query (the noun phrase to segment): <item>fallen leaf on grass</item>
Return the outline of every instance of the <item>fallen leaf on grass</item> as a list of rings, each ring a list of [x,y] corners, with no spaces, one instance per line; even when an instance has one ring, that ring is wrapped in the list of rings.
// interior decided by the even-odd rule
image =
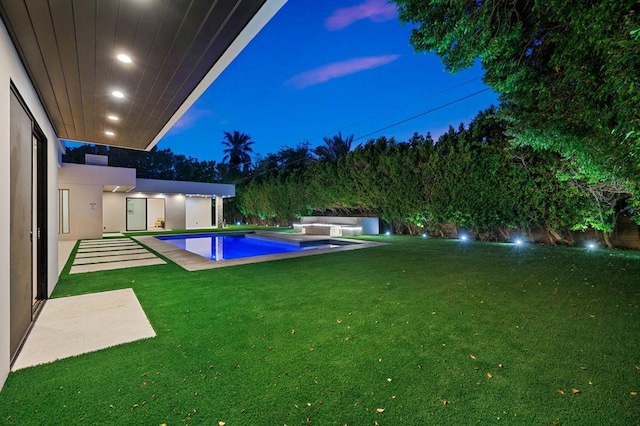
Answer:
[[[640,365],[637,365],[635,366],[636,370],[640,371]]]
[[[440,399],[440,402],[444,405],[448,405],[449,403],[449,401],[445,399]]]
[[[558,389],[557,392],[559,395],[565,395],[565,393],[562,389]]]
[[[377,408],[376,411],[378,413],[382,413],[386,410],[383,408]]]
[[[494,376],[490,373],[488,373],[486,374],[489,379],[490,379]]]
[[[576,394],[581,392],[580,390],[576,388],[572,388],[571,390],[573,394]]]
[[[293,335],[295,334],[295,330],[293,328],[291,331],[292,336]]]
[[[629,393],[632,394],[630,395],[634,397],[638,396],[638,392],[633,391]]]
[[[227,424],[223,421],[218,421],[218,426],[224,426]]]
[[[475,357],[477,356],[475,356],[472,354],[470,354],[470,358],[474,360],[478,359]]]
[[[342,322],[341,318],[340,320],[339,318],[337,321],[338,324],[341,324]]]
[[[503,368],[504,367],[502,363],[499,363],[498,366],[499,368]]]

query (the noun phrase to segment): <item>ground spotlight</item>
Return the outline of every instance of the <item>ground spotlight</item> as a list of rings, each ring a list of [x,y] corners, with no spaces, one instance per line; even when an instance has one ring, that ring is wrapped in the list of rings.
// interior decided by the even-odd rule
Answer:
[[[422,233],[421,235],[424,239],[425,237],[426,239],[427,235],[426,233]]]
[[[461,241],[466,241],[468,240],[468,236],[465,234],[461,234],[463,235],[459,235],[461,236],[459,237]]]
[[[386,231],[385,234],[386,235],[388,236],[392,234],[391,233],[390,231]]]
[[[521,246],[523,243],[524,242],[520,239],[517,239],[516,238],[515,243],[517,246]]]
[[[596,248],[597,247],[595,243],[593,242],[588,242],[590,243],[586,243],[588,244],[586,245],[589,250],[592,250]]]

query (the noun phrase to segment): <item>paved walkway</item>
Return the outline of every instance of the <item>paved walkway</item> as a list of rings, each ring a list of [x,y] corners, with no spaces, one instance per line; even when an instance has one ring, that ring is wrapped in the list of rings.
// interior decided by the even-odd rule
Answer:
[[[12,371],[86,353],[125,343],[156,336],[132,288],[127,289],[47,300],[18,357],[12,367]]]
[[[152,265],[165,264],[166,262],[158,257],[136,242],[128,238],[116,238],[112,239],[86,240],[81,241],[69,274],[72,274],[91,272]]]
[[[53,299],[47,300],[11,370],[16,370],[94,351],[117,345],[156,336],[132,288],[127,289]],[[128,237],[114,239],[92,240],[81,241],[69,274],[167,263]],[[76,244],[75,240],[58,242],[58,274],[62,272]]]

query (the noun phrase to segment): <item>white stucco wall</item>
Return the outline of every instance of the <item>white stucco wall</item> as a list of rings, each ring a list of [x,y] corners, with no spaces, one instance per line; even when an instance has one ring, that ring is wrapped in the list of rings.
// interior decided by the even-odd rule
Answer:
[[[135,169],[128,168],[64,163],[60,171],[58,185],[59,189],[69,189],[70,232],[59,236],[61,240],[69,240],[101,238],[104,231],[113,232],[124,230],[125,210],[124,203],[121,210],[109,209],[105,213],[103,207],[103,195],[108,196],[111,192],[103,193],[104,186],[110,186],[131,187],[135,185],[136,175]],[[122,220],[122,228],[116,228],[121,223],[117,220]],[[107,230],[110,226],[116,230]],[[103,214],[105,219],[109,223],[104,223]]]
[[[126,194],[118,193],[104,192],[103,195],[103,232],[120,232],[125,230],[126,224]]]
[[[48,289],[50,295],[58,280],[57,268],[58,258],[57,240],[57,192],[58,154],[59,142],[33,87],[22,65],[6,31],[4,24],[0,20],[0,199],[10,201],[10,108],[10,84],[13,83],[40,127],[44,133],[47,140],[48,166],[48,248]],[[9,208],[0,208],[0,389],[4,383],[9,372],[10,312],[10,271],[10,223]]]
[[[69,228],[70,232],[66,234],[59,234],[59,240],[73,240],[102,238],[103,230],[103,210],[102,206],[103,200],[103,189],[102,185],[79,184],[59,183],[59,189],[69,189]]]
[[[166,205],[165,203],[166,211],[166,223],[165,227],[168,229],[186,229],[185,208],[185,203],[186,197],[181,194],[165,194]]]
[[[186,197],[186,229],[190,229],[210,227],[212,224],[212,201],[210,197]]]

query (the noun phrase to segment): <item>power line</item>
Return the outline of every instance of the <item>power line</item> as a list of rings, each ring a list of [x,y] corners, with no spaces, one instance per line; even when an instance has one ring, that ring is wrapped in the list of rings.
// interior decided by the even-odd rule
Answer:
[[[344,125],[338,129],[338,132],[353,126],[369,121],[405,107],[430,98],[441,95],[450,91],[457,89],[466,85],[482,79],[481,77],[476,77],[453,86],[448,87],[439,91],[434,92],[419,98],[391,108],[373,115],[348,124]],[[321,139],[324,136],[318,136],[311,138],[298,138],[309,142]],[[252,160],[240,164],[251,164]]]
[[[365,138],[380,132],[396,126],[402,124],[425,115],[436,111],[451,105],[467,99],[489,90],[491,88],[486,88],[481,90],[439,106],[436,107],[421,113],[394,123],[389,125],[367,134],[358,137],[352,140],[355,141]]]
[[[382,116],[398,110],[405,107],[430,98],[441,95],[455,89],[457,89],[475,81],[481,80],[481,77],[477,77],[456,85],[448,87],[439,91],[431,93],[427,95],[403,104],[394,107],[365,118],[359,120],[342,126],[343,127],[338,128],[338,132],[348,128]],[[318,140],[324,136],[318,136],[313,138],[307,139],[309,141]]]
[[[396,122],[374,131],[353,139],[353,141],[360,140],[380,132],[410,121],[436,111],[465,100],[487,91],[491,88],[486,88],[462,97],[461,97],[449,102],[430,109],[426,111]],[[263,175],[287,166],[289,166],[308,159],[306,158],[302,158],[281,165],[265,171],[246,177],[237,180],[232,183],[236,184],[242,182],[248,179]]]

